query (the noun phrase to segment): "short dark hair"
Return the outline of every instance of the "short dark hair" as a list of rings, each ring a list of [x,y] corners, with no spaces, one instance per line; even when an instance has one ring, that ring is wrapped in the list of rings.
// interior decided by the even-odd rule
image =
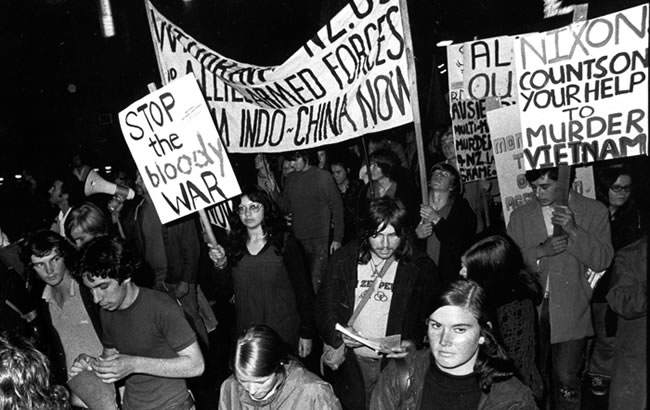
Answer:
[[[437,164],[432,167],[430,171],[429,178],[430,179],[435,171],[438,170],[449,172],[452,176],[450,184],[450,192],[454,197],[459,196],[462,192],[462,178],[458,170],[453,166],[447,163],[442,162]]]
[[[298,158],[302,158],[307,164],[312,165],[318,165],[318,158],[317,149],[309,149],[307,150],[298,150],[288,153],[287,157],[290,161],[295,160]]]
[[[137,271],[142,267],[141,261],[136,255],[132,247],[126,245],[124,241],[120,239],[107,236],[101,236],[93,239],[82,248],[77,266],[73,273],[78,280],[82,280],[84,276],[114,279],[121,283],[135,276]]]
[[[77,253],[71,243],[62,236],[55,232],[48,230],[38,230],[30,235],[27,240],[23,245],[21,249],[21,260],[31,276],[35,273],[31,265],[31,256],[43,257],[53,251],[63,258],[66,267],[72,270],[75,266]]]
[[[484,343],[479,346],[478,354],[474,369],[482,392],[489,392],[494,382],[510,379],[515,373],[515,368],[504,347],[499,344],[497,337],[492,328],[492,324],[496,322],[493,308],[489,305],[485,290],[477,283],[470,280],[460,279],[450,284],[446,290],[436,299],[433,312],[444,306],[456,306],[464,309],[474,316],[480,327],[480,334],[484,339]]]
[[[633,185],[634,183],[634,177],[632,169],[626,166],[610,166],[601,169],[598,171],[596,183],[596,198],[600,201],[609,206],[609,189],[621,175],[628,175],[630,178]]]
[[[275,373],[281,373],[283,370],[283,365],[288,363],[290,359],[289,347],[273,329],[266,325],[256,324],[245,330],[238,339],[236,343],[233,361],[231,365],[232,369],[235,374],[240,373],[250,377],[267,377]]]
[[[395,253],[395,259],[407,259],[413,254],[413,241],[407,212],[403,204],[399,200],[387,197],[375,198],[370,202],[368,212],[362,222],[360,234],[359,253],[358,263],[365,264],[370,260],[370,254],[371,250],[369,239],[385,229],[388,225],[392,225],[400,239],[400,243]]]
[[[79,205],[83,200],[84,196],[83,192],[84,188],[83,183],[78,180],[75,176],[71,175],[57,178],[54,180],[58,180],[62,182],[61,187],[61,194],[68,194],[68,206],[73,207]]]
[[[398,171],[400,165],[400,161],[397,155],[391,150],[386,148],[382,148],[375,151],[370,155],[369,160],[370,163],[376,163],[379,168],[384,176],[394,181],[397,177]]]
[[[558,181],[559,167],[550,167],[548,168],[543,168],[526,171],[525,177],[529,184],[531,184],[538,179],[547,175],[550,180]],[[573,184],[575,177],[575,168],[570,166],[570,179],[569,183]]]

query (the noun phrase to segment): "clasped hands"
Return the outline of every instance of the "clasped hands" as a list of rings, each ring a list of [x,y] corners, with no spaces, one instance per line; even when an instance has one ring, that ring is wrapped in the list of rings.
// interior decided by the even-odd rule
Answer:
[[[69,379],[84,371],[93,371],[101,381],[105,383],[113,383],[135,372],[136,366],[136,357],[117,353],[107,357],[95,357],[85,354],[79,355],[75,360],[68,373]]]

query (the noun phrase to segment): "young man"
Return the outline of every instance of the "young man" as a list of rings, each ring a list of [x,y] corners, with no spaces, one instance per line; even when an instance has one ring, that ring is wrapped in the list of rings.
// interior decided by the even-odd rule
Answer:
[[[292,215],[292,231],[302,246],[311,272],[311,276],[314,293],[318,292],[326,268],[329,255],[341,247],[344,230],[344,213],[343,204],[340,193],[330,173],[317,167],[316,150],[297,151],[289,155],[291,163],[295,170],[287,176],[286,184],[281,196],[273,192],[273,198],[278,204],[284,213]],[[333,225],[332,240],[330,244],[330,229]],[[271,184],[270,191],[276,192]]]
[[[326,344],[338,349],[345,343],[345,360],[339,365],[329,365],[339,371],[331,382],[345,409],[366,409],[370,393],[377,380],[385,358],[400,358],[406,356],[407,350],[423,341],[424,331],[423,323],[439,290],[438,272],[432,260],[425,255],[414,250],[410,236],[406,211],[400,203],[390,198],[379,198],[370,202],[369,216],[361,230],[360,243],[352,242],[333,255],[328,266],[328,271],[317,299],[316,318],[318,329]],[[386,357],[346,337],[335,329],[337,322],[368,338],[375,338],[399,334],[403,344]],[[364,299],[364,304],[358,309]]]
[[[586,338],[594,335],[589,304],[592,294],[589,273],[605,270],[612,262],[613,250],[610,238],[609,214],[604,205],[597,201],[586,198],[574,191],[569,191],[568,206],[556,204],[561,193],[558,183],[558,168],[548,168],[526,172],[526,178],[532,187],[536,199],[514,210],[509,221],[507,232],[521,249],[528,269],[539,274],[540,283],[545,290],[545,296],[540,309],[540,369],[545,377],[551,376],[551,400],[555,407],[565,409],[580,409],[581,402],[580,373],[586,346]],[[562,234],[553,236],[555,226],[562,227]]]
[[[101,307],[100,316],[103,328],[102,341],[104,348],[101,356],[81,355],[74,364],[71,376],[83,370],[93,370],[102,381],[109,383],[125,379],[125,391],[122,409],[127,410],[188,410],[194,408],[193,400],[188,391],[185,379],[202,375],[204,368],[204,361],[195,335],[185,318],[182,310],[175,301],[165,294],[135,285],[130,279],[139,267],[139,262],[121,240],[103,236],[94,239],[85,246],[80,257],[77,273],[92,292],[95,302]]]
[[[75,251],[65,238],[54,232],[43,230],[35,233],[29,237],[22,250],[22,255],[25,266],[33,272],[45,285],[42,296],[43,302],[38,315],[44,329],[43,339],[48,345],[49,355],[57,383],[64,384],[68,381],[67,375],[77,356],[83,353],[98,355],[103,349],[100,341],[101,329],[98,310],[92,301],[92,296],[88,290],[73,279],[69,266]],[[72,392],[72,404],[79,407],[102,408],[107,403],[102,401],[102,396],[115,407],[115,391],[112,385],[94,384],[104,393],[98,396],[97,391],[87,390],[89,383],[68,385]]]
[[[68,215],[72,208],[80,203],[82,198],[82,192],[83,188],[76,178],[71,176],[69,177],[55,179],[51,187],[48,191],[50,196],[49,201],[51,205],[59,209],[59,213],[49,229],[65,237],[65,222]]]

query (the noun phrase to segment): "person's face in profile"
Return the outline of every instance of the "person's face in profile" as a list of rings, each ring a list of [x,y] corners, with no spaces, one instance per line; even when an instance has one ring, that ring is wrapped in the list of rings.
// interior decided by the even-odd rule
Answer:
[[[79,226],[73,227],[70,232],[70,235],[77,249],[80,249],[84,245],[92,240],[94,236]]]
[[[484,339],[480,334],[480,326],[477,320],[469,310],[455,306],[444,306],[437,309],[427,320],[427,332],[431,350],[438,368],[448,374],[459,376],[467,375],[473,372],[480,344],[484,343]]]

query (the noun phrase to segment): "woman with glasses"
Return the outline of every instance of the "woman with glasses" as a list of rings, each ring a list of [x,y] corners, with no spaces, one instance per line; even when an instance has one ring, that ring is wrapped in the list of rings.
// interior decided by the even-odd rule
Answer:
[[[476,229],[476,216],[468,203],[461,195],[461,176],[454,166],[444,163],[439,163],[433,167],[430,174],[428,202],[420,206],[420,221],[415,230],[417,237],[421,239],[426,239],[426,252],[429,256],[438,266],[443,283],[449,284],[459,277],[461,255],[473,242]]]
[[[633,179],[632,170],[620,164],[599,169],[596,185],[596,195],[598,200],[607,205],[610,213],[611,240],[615,252],[627,245],[639,239],[643,234],[640,213],[632,197]],[[612,274],[611,266],[597,284],[591,300],[595,334],[592,353],[589,363],[588,372],[590,386],[592,394],[602,396],[606,394],[610,383],[614,357],[614,346],[616,323],[616,314],[608,307],[606,295],[610,287],[610,281]]]
[[[254,323],[267,325],[277,332],[283,340],[295,349],[301,358],[310,355],[314,330],[313,319],[313,296],[302,251],[295,238],[287,233],[284,227],[282,218],[275,204],[266,192],[256,187],[249,187],[232,202],[236,213],[231,220],[231,228],[227,249],[219,245],[210,250],[209,255],[218,270],[231,275],[233,287],[237,332],[242,331]]]
[[[437,299],[434,310],[426,321],[429,348],[407,356],[406,363],[401,366],[395,361],[390,362],[381,374],[372,396],[370,410],[428,409],[432,408],[444,410],[498,409],[537,409],[532,394],[514,375],[514,365],[494,336],[491,312],[484,290],[475,282],[461,279],[451,284]]]

